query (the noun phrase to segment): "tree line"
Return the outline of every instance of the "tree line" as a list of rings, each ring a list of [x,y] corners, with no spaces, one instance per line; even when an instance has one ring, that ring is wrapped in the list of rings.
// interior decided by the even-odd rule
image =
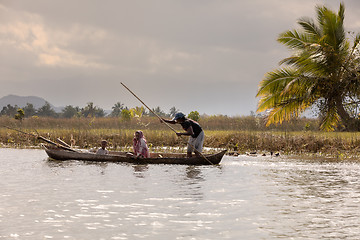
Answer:
[[[41,117],[66,118],[83,117],[119,117],[125,120],[130,120],[134,117],[149,116],[153,116],[153,113],[147,110],[143,107],[127,108],[123,103],[119,102],[115,103],[112,110],[108,115],[105,110],[97,106],[95,106],[93,102],[89,102],[85,107],[81,108],[78,106],[68,105],[63,108],[61,112],[57,112],[51,107],[50,103],[46,102],[43,106],[37,109],[31,103],[27,103],[25,107],[21,108],[16,105],[14,106],[10,105],[4,106],[0,113],[0,116],[5,116],[14,117],[17,119],[21,120],[25,118],[36,116]],[[169,112],[167,113],[158,106],[151,111],[162,117],[171,117],[175,115],[179,110],[175,107],[170,108]],[[195,120],[198,120],[200,116],[197,111],[192,111],[188,116]]]

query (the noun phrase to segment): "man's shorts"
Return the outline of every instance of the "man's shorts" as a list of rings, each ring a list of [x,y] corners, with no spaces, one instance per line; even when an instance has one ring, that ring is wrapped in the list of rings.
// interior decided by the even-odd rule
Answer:
[[[194,152],[193,145],[198,152],[202,152],[204,140],[204,131],[200,131],[202,132],[195,138],[194,138],[190,136],[189,139],[187,149],[187,153]]]

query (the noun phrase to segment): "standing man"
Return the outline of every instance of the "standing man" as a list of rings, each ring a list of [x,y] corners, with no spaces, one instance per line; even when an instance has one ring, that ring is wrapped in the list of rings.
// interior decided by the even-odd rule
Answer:
[[[180,124],[184,130],[186,132],[177,132],[176,134],[179,136],[183,135],[187,136],[191,136],[189,138],[187,149],[187,157],[191,157],[194,150],[195,154],[195,155],[199,156],[202,151],[204,140],[204,133],[200,125],[195,121],[191,119],[186,118],[186,117],[182,112],[178,112],[172,120],[167,120],[162,118],[162,121],[167,123],[174,124]],[[192,148],[195,147],[196,151]]]

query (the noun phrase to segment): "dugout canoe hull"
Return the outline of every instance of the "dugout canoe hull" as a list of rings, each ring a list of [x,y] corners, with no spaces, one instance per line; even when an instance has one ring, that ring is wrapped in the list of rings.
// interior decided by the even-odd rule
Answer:
[[[186,154],[156,153],[151,153],[151,158],[146,158],[138,159],[131,157],[127,156],[126,152],[110,152],[110,154],[105,155],[101,155],[89,152],[79,151],[77,152],[65,150],[57,147],[42,145],[45,151],[51,160],[52,159],[61,161],[72,160],[88,161],[97,162],[123,162],[139,164],[172,164],[195,165],[209,165],[213,164],[216,165],[220,163],[223,157],[226,152],[226,150],[220,152],[215,154],[203,154],[206,158],[194,156],[190,158],[186,158]]]

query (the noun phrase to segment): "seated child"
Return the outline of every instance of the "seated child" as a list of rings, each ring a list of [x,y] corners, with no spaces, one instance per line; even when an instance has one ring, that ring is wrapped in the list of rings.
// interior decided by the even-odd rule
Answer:
[[[101,143],[101,147],[97,150],[96,154],[100,154],[104,155],[105,154],[109,154],[109,152],[106,148],[107,146],[107,142],[106,140],[102,140]]]

